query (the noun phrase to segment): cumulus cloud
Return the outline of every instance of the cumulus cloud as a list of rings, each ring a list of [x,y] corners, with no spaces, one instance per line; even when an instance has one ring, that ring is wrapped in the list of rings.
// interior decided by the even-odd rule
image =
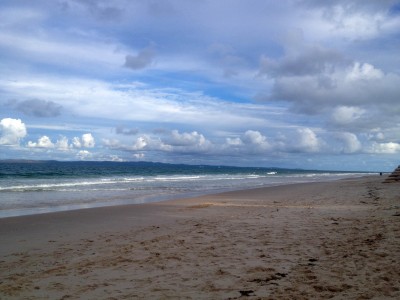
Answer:
[[[297,130],[298,135],[295,144],[295,148],[302,152],[318,152],[320,149],[320,142],[317,136],[314,131],[309,128],[301,128]]]
[[[56,148],[59,150],[63,151],[67,151],[71,149],[71,146],[69,145],[69,141],[67,137],[63,136],[62,136],[57,140],[56,144]]]
[[[276,77],[270,94],[264,98],[258,98],[270,101],[285,101],[291,104],[292,111],[312,115],[326,113],[330,112],[333,122],[341,126],[360,120],[365,116],[376,116],[363,124],[364,129],[371,129],[375,127],[380,123],[395,124],[396,117],[400,109],[400,104],[398,100],[400,96],[400,90],[396,87],[400,86],[400,76],[392,73],[386,74],[371,65],[361,64],[356,62],[351,65],[342,68],[338,68],[332,73],[322,73],[313,75]],[[383,120],[381,116],[386,116]]]
[[[152,64],[155,57],[155,51],[151,48],[145,48],[141,50],[135,55],[126,55],[125,59],[125,63],[124,66],[131,69],[136,70],[143,69],[151,65]]]
[[[111,139],[103,138],[102,141],[103,145],[107,147],[108,148],[113,149],[117,149],[121,148],[121,142],[117,139]]]
[[[212,143],[206,139],[203,135],[195,131],[191,132],[183,132],[181,133],[177,130],[168,131],[166,130],[154,132],[152,135],[146,134],[142,135],[133,140],[131,144],[127,144],[116,139],[103,139],[103,144],[110,149],[116,149],[131,152],[155,151],[167,153],[204,153],[212,148]]]
[[[238,137],[234,138],[228,138],[230,137],[226,138],[226,144],[229,146],[233,146],[235,147],[243,145],[243,144],[242,140]]]
[[[341,67],[336,66],[334,69],[328,71],[322,70],[319,72],[307,74],[288,75],[276,77],[270,98],[270,100],[282,100],[292,102],[298,106],[311,107],[314,105],[317,109],[322,106],[331,107],[340,103],[348,105],[362,103],[367,104],[376,103],[380,96],[390,96],[383,101],[393,101],[399,92],[389,88],[388,82],[396,83],[400,83],[400,77],[390,74],[385,77],[382,71],[373,67],[372,65],[357,62]]]
[[[321,12],[319,15],[324,22],[319,23],[321,27],[326,27],[330,32],[345,38],[356,39],[366,39],[375,37],[380,34],[392,30],[393,19],[397,18],[392,12],[394,7],[398,4],[396,0],[379,1],[369,0],[364,1],[350,0],[319,1],[317,0],[302,0],[297,3],[302,5],[306,5],[308,9],[315,9]]]
[[[400,95],[400,90],[395,87],[400,86],[400,76],[395,73],[385,72],[371,63],[351,60],[345,54],[334,49],[330,49],[317,45],[310,45],[305,42],[301,33],[296,35],[297,39],[291,38],[285,45],[285,54],[279,58],[271,58],[266,55],[261,56],[259,74],[269,76],[268,84],[272,84],[272,88],[265,94],[256,96],[257,100],[276,101],[285,101],[292,104],[291,108],[293,112],[299,112],[307,114],[318,114],[330,112],[333,120],[337,125],[349,124],[367,114],[382,114],[400,110],[398,99]]]
[[[132,152],[141,151],[156,151],[165,149],[163,144],[158,137],[154,137],[147,135],[142,135],[133,140],[129,145],[117,139],[103,139],[103,145],[111,149],[116,149],[124,151]]]
[[[136,150],[135,151],[139,150],[143,150],[149,143],[149,138],[146,136],[142,136],[138,138],[137,138],[132,147],[132,150]]]
[[[21,139],[23,139],[27,134],[27,132],[25,124],[19,119],[7,118],[5,118],[0,121],[0,145],[19,145]]]
[[[362,117],[362,115],[366,112],[365,109],[359,108],[360,107],[342,106],[338,106],[340,107],[336,107],[333,111],[332,116],[333,121],[337,123],[338,124],[345,125],[353,122]]]
[[[143,153],[136,153],[132,155],[134,159],[141,160],[145,158],[145,154]]]
[[[108,160],[110,160],[116,162],[122,162],[125,160],[121,158],[117,155],[109,155]]]
[[[31,100],[21,101],[17,103],[15,108],[23,113],[28,116],[41,117],[39,118],[55,117],[61,115],[62,106],[52,101],[49,101],[37,99],[33,99]]]
[[[340,53],[334,50],[324,48],[317,46],[305,48],[302,52],[290,54],[278,60],[271,59],[264,55],[261,57],[260,64],[260,74],[267,74],[272,77],[295,76],[314,75],[324,73],[332,73],[338,65],[342,64],[346,61]]]
[[[266,136],[264,136],[261,132],[254,130],[246,130],[241,136],[232,138],[233,137],[229,137],[225,139],[225,143],[222,147],[224,153],[228,155],[238,155],[255,154],[259,155],[260,154],[264,154],[268,151],[272,150],[273,146],[268,140]]]
[[[347,132],[341,132],[343,133],[339,133],[336,135],[338,139],[342,141],[343,145],[342,152],[345,153],[353,153],[361,151],[362,147],[361,143],[355,134]]]
[[[203,153],[209,151],[212,147],[212,143],[204,137],[204,135],[196,131],[190,132],[185,132],[181,133],[177,130],[173,130],[167,138],[162,139],[163,144],[163,148],[168,151],[183,153]]]
[[[154,137],[147,136],[143,136],[138,138],[135,143],[133,147],[134,150],[142,150],[142,149],[163,151],[166,152],[189,153],[197,153],[201,152],[206,151],[211,147],[211,143],[201,134],[195,131],[189,133],[187,132],[180,133],[178,130],[173,130],[170,132],[162,132],[163,137],[152,136]]]
[[[49,3],[19,4],[2,5],[0,15],[4,21],[0,35],[1,53],[5,65],[0,82],[0,101],[4,103],[10,99],[35,99],[3,106],[1,118],[21,114],[30,115],[30,127],[38,134],[28,146],[45,149],[64,149],[70,151],[56,155],[67,157],[96,147],[98,138],[108,138],[96,151],[114,151],[128,158],[146,154],[146,159],[162,159],[167,155],[183,154],[197,158],[236,155],[261,161],[267,156],[279,155],[296,157],[307,151],[312,158],[325,153],[365,153],[369,148],[372,153],[393,152],[399,139],[400,84],[398,46],[393,42],[400,29],[400,13],[392,7],[398,1],[316,0],[272,1],[254,0],[250,6],[244,1],[233,1],[228,5],[222,1],[124,1],[63,0]],[[96,131],[96,142],[93,135],[60,137],[56,142],[56,128],[62,135],[89,125]],[[140,76],[141,85],[128,83],[130,70],[141,70],[149,67],[154,68],[150,76]],[[19,144],[26,134],[6,134],[2,125],[1,144]],[[263,93],[264,103],[249,103],[254,91]],[[57,121],[47,120],[45,125],[35,118],[61,116]],[[104,128],[111,124],[127,124],[107,132]],[[61,26],[56,30],[47,26],[56,22]],[[164,133],[150,130],[162,126]],[[170,37],[179,32],[179,40]],[[98,20],[115,21],[112,25]],[[111,39],[108,33],[111,29],[115,34]],[[136,130],[133,126],[140,126],[143,133]],[[144,48],[143,43],[150,43],[150,47]],[[65,10],[60,13],[60,2]],[[62,114],[64,109],[72,114]]]
[[[178,130],[173,130],[171,133],[171,138],[167,140],[167,143],[172,146],[201,146],[206,145],[207,141],[203,135],[195,131],[188,133],[187,132],[181,133],[180,134]]]
[[[352,68],[348,74],[347,73],[346,79],[351,81],[364,80],[368,80],[379,79],[383,77],[384,75],[382,71],[378,69],[377,69],[372,65],[367,63],[363,63],[355,62]]]
[[[72,146],[76,148],[80,148],[82,147],[89,148],[93,148],[95,145],[95,140],[91,133],[86,133],[81,136],[81,138],[77,137],[73,137],[72,142]]]
[[[92,153],[88,152],[90,151],[84,150],[80,150],[76,155],[79,159],[83,160],[88,159],[92,157]]]
[[[374,142],[367,150],[368,153],[381,154],[393,154],[400,153],[400,144],[398,143],[393,142],[383,143],[378,143]]]
[[[247,145],[254,145],[262,149],[267,149],[269,146],[269,144],[266,137],[262,135],[259,131],[249,130],[247,130],[241,138],[243,143]]]
[[[308,128],[297,128],[299,129],[287,131],[286,134],[280,133],[276,134],[276,136],[266,136],[258,131],[252,130],[248,130],[239,137],[231,138],[226,138],[225,143],[223,146],[224,153],[230,155],[245,155],[247,154],[262,155],[267,153],[271,155],[277,155],[283,153],[320,153],[322,150],[325,143],[312,129]]]
[[[82,143],[83,147],[89,148],[93,148],[95,146],[95,142],[94,138],[91,133],[87,133],[82,135]]]
[[[93,137],[90,133],[86,133],[88,134],[83,134],[81,138],[77,137],[73,137],[71,144],[66,136],[60,136],[54,144],[49,137],[45,135],[39,138],[37,142],[29,141],[27,145],[30,148],[44,148],[48,149],[52,148],[61,151],[69,151],[75,148],[78,149],[83,147],[86,148],[93,148],[95,145],[95,141]]]
[[[45,135],[39,138],[38,138],[37,142],[28,141],[27,146],[29,148],[55,149],[56,150],[64,151],[68,151],[72,149],[72,145],[69,145],[69,141],[67,137],[63,136],[60,136],[60,137],[54,144],[48,136]]]
[[[82,145],[81,141],[79,137],[73,137],[72,142],[73,147],[77,148],[81,148],[82,146]]]
[[[55,146],[52,142],[50,138],[47,136],[43,136],[39,138],[37,142],[35,142],[29,141],[27,145],[28,145],[29,148],[54,148]]]

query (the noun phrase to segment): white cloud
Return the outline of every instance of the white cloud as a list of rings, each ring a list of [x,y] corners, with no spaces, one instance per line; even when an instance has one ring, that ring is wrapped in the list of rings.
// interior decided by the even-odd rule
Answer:
[[[335,124],[340,126],[347,125],[357,122],[359,129],[363,128],[363,130],[373,129],[377,126],[392,126],[397,123],[396,121],[400,107],[399,96],[400,76],[393,73],[384,74],[371,66],[365,67],[361,67],[355,63],[352,68],[335,68],[334,72],[300,76],[286,76],[275,78],[275,82],[271,94],[264,98],[269,101],[285,101],[291,104],[292,111],[296,113],[301,113],[313,116],[325,114],[331,112],[331,121]],[[364,116],[368,116],[368,122]]]
[[[75,137],[72,139],[72,143],[70,145],[69,140],[66,136],[60,136],[58,140],[54,143],[51,140],[48,136],[44,135],[44,136],[40,137],[37,142],[35,142],[29,141],[27,145],[29,149],[30,148],[38,148],[53,149],[61,151],[69,151],[73,149],[74,148],[81,148],[82,146],[87,147],[91,145],[91,139],[87,137],[86,143],[82,143],[79,138]]]
[[[336,6],[334,10],[331,18],[332,22],[332,31],[334,30],[336,35],[340,35],[344,37],[351,38],[370,38],[376,36],[380,31],[380,26],[385,20],[384,16],[380,13],[368,15],[364,13],[351,13],[349,14],[345,7]]]
[[[318,152],[320,149],[320,142],[314,131],[308,128],[301,128],[297,130],[298,136],[294,147],[303,152]]]
[[[62,4],[48,1],[0,4],[0,55],[3,59],[0,71],[0,119],[25,114],[29,119],[27,126],[35,135],[28,144],[21,142],[27,135],[25,127],[0,125],[0,144],[20,145],[53,150],[45,152],[64,158],[92,149],[96,158],[110,157],[114,152],[129,159],[146,155],[146,159],[172,157],[209,158],[215,162],[222,156],[236,155],[260,161],[273,156],[301,157],[305,151],[311,159],[327,153],[393,153],[399,140],[400,85],[398,45],[394,42],[400,29],[400,13],[392,7],[399,1],[349,0],[319,1],[315,0],[274,1],[254,0],[250,6],[244,1],[233,0],[228,5],[223,1],[143,1],[93,1],[63,0]],[[255,93],[264,95],[264,103],[251,102]],[[53,117],[46,120],[46,126],[39,124],[37,117]],[[110,128],[110,124],[124,124],[115,130]],[[156,132],[154,128],[164,128],[164,133]],[[95,147],[102,139],[104,147]],[[172,38],[179,31],[179,40]],[[47,26],[56,22],[59,26]],[[139,79],[139,84],[130,82]]]
[[[53,149],[61,151],[71,151],[75,148],[79,149],[83,147],[86,148],[93,148],[95,144],[94,138],[91,133],[87,133],[82,135],[82,140],[78,137],[74,137],[70,145],[69,140],[66,136],[62,135],[59,138],[54,144],[49,137],[45,135],[39,138],[37,142],[28,141],[27,148],[34,148]],[[81,152],[84,153],[86,152]]]
[[[122,162],[125,160],[121,158],[117,155],[110,155],[109,158],[109,160],[117,162]]]
[[[102,139],[103,145],[111,149],[117,149],[121,147],[121,142],[117,139],[108,139],[104,138],[106,139]]]
[[[399,16],[390,13],[391,6],[396,5],[396,0],[380,1],[365,1],[341,0],[329,1],[307,0],[302,0],[298,2],[309,10],[313,8],[315,9],[308,13],[308,18],[304,20],[303,28],[313,33],[317,38],[322,39],[328,38],[332,40],[338,39],[353,40],[373,39],[381,35],[389,34],[395,30],[399,25],[397,21]]]
[[[241,139],[237,137],[235,138],[226,138],[226,144],[230,146],[239,146],[243,145],[243,143]]]
[[[81,141],[79,137],[73,137],[72,142],[73,147],[77,148],[81,148],[82,146],[82,145]]]
[[[178,130],[173,130],[171,133],[171,138],[166,141],[169,145],[174,146],[204,146],[207,142],[207,141],[203,135],[198,133],[199,132],[194,131],[190,133],[181,133],[180,134]]]
[[[368,153],[383,154],[393,154],[400,153],[400,144],[398,143],[393,142],[383,143],[377,143],[375,141],[367,151]]]
[[[266,137],[262,135],[259,131],[249,130],[247,130],[241,139],[242,139],[243,143],[249,145],[249,144],[258,146],[265,149],[269,147],[269,144]]]
[[[145,154],[143,153],[136,153],[132,155],[134,159],[140,160],[145,158]]]
[[[27,134],[27,132],[25,124],[19,119],[7,118],[5,118],[0,121],[0,145],[19,145],[21,139],[25,137]]]
[[[362,148],[362,146],[356,135],[352,133],[346,132],[342,132],[344,133],[339,133],[337,134],[337,138],[343,142],[343,150],[342,148],[343,153],[354,153],[360,151]]]
[[[171,131],[161,131],[156,134],[144,134],[135,139],[131,144],[115,139],[103,139],[103,144],[110,149],[117,149],[130,152],[141,151],[146,151],[148,152],[155,151],[167,153],[200,153],[205,152],[211,149],[213,145],[201,134],[195,131],[189,133],[185,132],[181,133],[177,130],[173,130]]]
[[[89,148],[93,148],[95,146],[95,142],[94,138],[91,133],[87,133],[82,135],[82,143],[83,147]]]
[[[376,76],[375,71],[366,71],[354,72],[354,69],[337,68],[331,73],[322,72],[314,75],[294,76],[286,76],[276,79],[273,91],[273,99],[280,99],[288,101],[298,102],[304,105],[312,105],[312,103],[329,107],[335,105],[339,102],[348,105],[352,103],[376,103],[378,94],[385,95],[392,90],[386,90],[387,81],[395,81],[400,82],[400,77],[387,75],[388,79]],[[393,101],[392,97],[388,99],[382,99],[385,101]],[[309,88],[304,89],[305,85]]]
[[[108,44],[105,42],[84,39],[84,41],[78,37],[68,37],[68,33],[64,36],[64,40],[58,38],[49,33],[49,35],[41,34],[32,31],[23,33],[20,31],[2,31],[0,34],[0,46],[12,49],[19,54],[21,58],[40,63],[48,63],[70,69],[80,69],[84,63],[86,67],[99,72],[106,70],[114,69],[123,59],[123,54],[116,51],[117,45]]]
[[[85,147],[86,148],[93,148],[95,145],[95,140],[91,133],[85,133],[87,134],[83,134],[81,138],[77,137],[74,137],[72,140],[72,145],[70,145],[70,147],[79,148]]]
[[[43,136],[39,138],[37,142],[35,142],[29,141],[27,145],[30,148],[54,148],[55,146],[52,142],[50,138],[47,136]]]
[[[162,146],[163,150],[171,152],[186,153],[203,153],[212,150],[213,145],[210,141],[205,138],[203,134],[201,134],[196,131],[190,132],[191,133],[185,132],[181,133],[177,130],[172,130],[170,136],[162,139]]]
[[[94,148],[95,142],[93,137],[90,133],[86,134],[83,134],[81,139],[78,137],[74,137],[70,145],[69,140],[66,136],[61,136],[54,144],[48,136],[43,136],[39,138],[37,142],[29,141],[27,145],[30,148],[53,148],[57,150],[64,151],[68,151],[74,148],[79,148],[83,147],[88,148]]]
[[[251,104],[233,103],[205,95],[200,92],[190,92],[180,89],[161,89],[142,88],[134,86],[121,88],[119,84],[114,84],[99,80],[90,80],[83,78],[53,78],[49,76],[39,77],[35,74],[35,78],[19,76],[12,81],[0,79],[0,89],[19,98],[33,97],[43,99],[52,99],[64,108],[64,110],[73,113],[77,118],[118,119],[118,122],[134,120],[138,122],[156,122],[185,124],[200,125],[204,127],[212,127],[217,126],[229,128],[239,128],[244,125],[256,127],[271,123],[277,111],[283,112],[281,108],[276,109],[259,104]],[[93,105],[93,99],[96,99],[96,105]]]
[[[362,116],[366,111],[363,109],[358,107],[346,106],[339,106],[334,109],[332,115],[333,120],[338,124],[342,124],[343,125],[351,123],[362,117]]]
[[[376,69],[373,65],[366,63],[360,64],[362,63],[356,62],[354,64],[348,73],[346,77],[346,79],[350,81],[365,80],[370,80],[379,79],[383,77],[384,75],[382,71],[378,69]]]
[[[376,130],[375,130],[368,134],[368,140],[375,141],[383,141],[385,138],[385,134],[379,130],[381,130],[380,128]]]
[[[146,136],[140,136],[142,137],[138,137],[132,147],[132,150],[143,150],[148,144],[149,138]]]
[[[80,150],[76,155],[79,159],[84,160],[88,159],[92,157],[92,153],[88,152],[90,151],[84,150]]]
[[[58,139],[55,145],[57,149],[63,151],[67,151],[71,149],[71,146],[69,145],[69,141],[67,137],[63,136],[61,136],[60,139]]]
[[[260,132],[255,130],[248,130],[239,137],[232,138],[230,137],[225,139],[225,144],[220,146],[225,154],[232,155],[234,154],[239,155],[243,155],[252,153],[253,154],[264,154],[272,149],[272,145],[268,141],[267,137]]]

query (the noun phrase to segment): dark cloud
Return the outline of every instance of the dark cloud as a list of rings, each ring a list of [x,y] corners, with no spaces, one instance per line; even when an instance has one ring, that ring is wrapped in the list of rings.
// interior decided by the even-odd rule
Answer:
[[[347,60],[337,51],[315,46],[295,55],[286,56],[278,60],[274,60],[264,56],[261,59],[260,74],[267,74],[273,77],[290,76],[294,76],[313,75],[327,72],[332,73],[337,65],[343,65]]]
[[[97,19],[104,21],[115,21],[120,19],[122,15],[123,10],[111,1],[91,0],[68,0],[70,1],[65,1],[61,3],[61,8],[64,10],[74,9],[71,6],[76,5],[81,6]]]
[[[51,117],[55,117],[61,114],[62,106],[52,101],[49,101],[37,99],[28,100],[15,103],[15,109],[23,113],[28,116],[31,116],[44,118]]]
[[[137,55],[127,55],[125,59],[125,62],[124,66],[131,69],[136,70],[142,69],[147,67],[153,63],[153,60],[155,56],[155,51],[151,48],[146,48],[139,51]]]
[[[295,47],[285,45],[286,55],[278,59],[271,59],[265,56],[261,58],[259,74],[268,76],[272,81],[272,87],[267,94],[255,96],[258,101],[285,101],[292,104],[290,109],[294,112],[314,115],[319,114],[330,114],[340,106],[350,107],[355,109],[362,108],[382,112],[386,106],[390,106],[393,111],[398,111],[399,106],[398,101],[400,93],[397,87],[400,83],[400,77],[396,74],[384,72],[380,69],[368,63],[362,63],[351,60],[338,51],[315,45],[307,45],[301,37],[296,40]],[[360,119],[358,123],[364,120]]]
[[[355,78],[351,78],[354,72],[347,69],[336,73],[322,80],[320,76],[310,76],[282,77],[276,79],[272,91],[271,97],[276,100],[283,100],[293,102],[293,104],[314,110],[319,106],[326,107],[330,107],[338,105],[373,105],[381,107],[388,104],[398,108],[398,101],[400,94],[398,87],[400,83],[400,77],[393,74],[382,75],[374,77],[368,77],[369,74],[362,74]],[[329,83],[327,84],[321,84],[321,80]]]
[[[117,134],[128,135],[135,135],[139,133],[139,130],[134,128],[126,128],[123,126],[117,126],[115,130]]]
[[[176,11],[175,7],[173,5],[170,1],[166,0],[161,1],[155,0],[153,0],[148,3],[148,9],[149,13],[154,15],[158,17],[161,16],[168,16],[175,15]]]
[[[326,16],[329,16],[329,11],[332,11],[340,7],[344,8],[347,12],[360,11],[369,11],[376,12],[377,10],[381,10],[387,11],[393,8],[397,4],[398,6],[398,0],[382,0],[378,1],[374,0],[365,0],[361,1],[355,0],[332,0],[328,1],[312,0],[300,0],[298,3],[305,6],[325,9],[326,13]]]

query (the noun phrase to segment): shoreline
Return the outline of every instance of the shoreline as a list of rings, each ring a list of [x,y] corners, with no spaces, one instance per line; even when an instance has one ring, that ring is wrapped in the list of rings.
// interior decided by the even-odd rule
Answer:
[[[400,275],[397,267],[400,262],[400,211],[397,184],[382,184],[384,177],[368,176],[362,178],[295,184],[227,192],[190,198],[132,205],[103,207],[0,219],[1,256],[0,273],[0,298],[71,299],[86,298],[109,299],[183,298],[190,299],[235,299],[247,296],[257,299],[297,299],[326,298],[369,299],[375,297],[400,298]]]
[[[204,192],[193,191],[170,195],[161,195],[155,196],[150,195],[142,199],[120,200],[99,202],[83,203],[61,205],[41,207],[24,208],[0,210],[0,219],[6,218],[27,216],[70,211],[92,209],[104,207],[121,206],[137,205],[173,201],[177,199],[187,199],[194,198],[222,193],[256,189],[290,185],[294,184],[313,183],[320,183],[344,180],[350,179],[348,180],[372,176],[371,174],[362,174],[362,176],[334,179],[329,179],[305,182],[284,182],[267,184],[263,186],[256,187],[228,188],[215,189]]]

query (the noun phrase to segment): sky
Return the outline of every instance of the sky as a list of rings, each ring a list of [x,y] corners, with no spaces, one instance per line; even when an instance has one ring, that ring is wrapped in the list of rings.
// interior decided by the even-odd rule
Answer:
[[[333,0],[329,1],[307,0],[40,0],[33,1],[0,0],[0,159],[25,159],[147,161],[175,163],[295,168],[337,170],[392,171],[400,162],[400,0]]]

